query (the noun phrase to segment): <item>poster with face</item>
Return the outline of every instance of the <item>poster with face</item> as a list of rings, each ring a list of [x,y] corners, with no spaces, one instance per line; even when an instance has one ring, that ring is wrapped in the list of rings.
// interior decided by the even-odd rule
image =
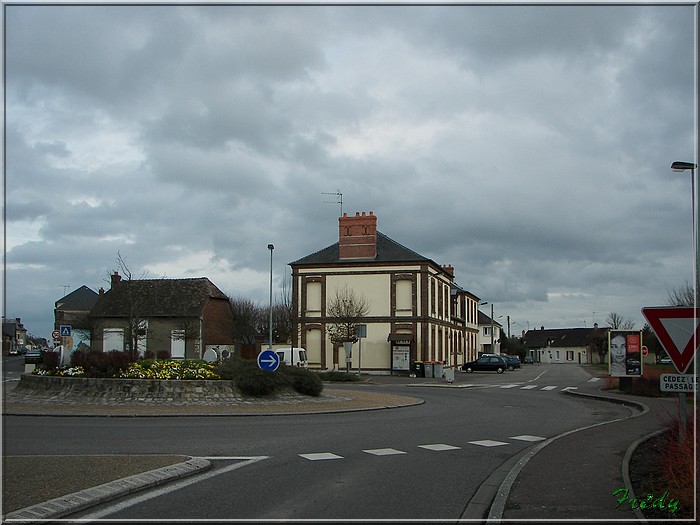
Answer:
[[[640,331],[609,330],[609,340],[608,351],[609,359],[609,374],[614,377],[637,377],[642,375],[642,358],[641,353],[642,343]]]

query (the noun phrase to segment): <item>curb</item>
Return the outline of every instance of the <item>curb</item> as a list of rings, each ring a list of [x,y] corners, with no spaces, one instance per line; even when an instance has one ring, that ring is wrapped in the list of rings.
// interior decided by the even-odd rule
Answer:
[[[210,461],[200,458],[191,458],[184,462],[152,470],[120,479],[53,499],[8,513],[5,517],[4,522],[32,522],[44,520],[57,519],[80,511],[98,504],[118,498],[151,487],[159,485],[209,470],[211,466]]]

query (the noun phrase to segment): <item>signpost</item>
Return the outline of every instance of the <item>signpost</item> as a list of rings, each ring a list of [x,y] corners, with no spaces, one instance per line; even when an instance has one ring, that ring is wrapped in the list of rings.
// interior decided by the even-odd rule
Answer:
[[[72,327],[69,325],[61,325],[59,329],[60,331],[60,336],[63,337],[71,337],[72,335]]]
[[[700,321],[697,310],[692,307],[647,307],[642,309],[642,313],[657,336],[660,342],[670,357],[679,373],[685,373],[691,363],[700,342]]]
[[[642,313],[647,320],[681,376],[684,376],[697,351],[700,340],[700,320],[697,309],[693,307],[647,307],[642,309]],[[686,400],[685,395],[686,389],[672,391],[679,391],[679,413],[684,437],[686,426]],[[695,385],[696,376],[692,375],[688,379],[688,385]],[[663,388],[664,381],[662,377],[660,388]]]
[[[272,350],[268,349],[268,350],[263,351],[258,355],[257,360],[258,367],[263,370],[272,371],[276,371],[280,363],[280,359],[276,352]]]
[[[662,374],[660,377],[660,390],[663,392],[696,392],[698,385],[698,375],[680,374]]]
[[[355,326],[356,331],[356,335],[359,341],[358,356],[358,376],[361,376],[361,343],[362,339],[367,337],[367,324],[359,324]]]

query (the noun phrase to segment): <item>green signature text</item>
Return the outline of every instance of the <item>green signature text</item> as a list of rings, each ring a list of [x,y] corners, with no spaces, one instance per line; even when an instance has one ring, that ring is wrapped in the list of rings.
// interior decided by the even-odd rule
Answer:
[[[666,509],[673,514],[677,512],[679,507],[679,501],[669,498],[667,503],[668,491],[665,491],[661,496],[657,497],[652,493],[648,493],[642,498],[634,498],[628,499],[629,491],[627,488],[621,488],[612,492],[613,497],[620,495],[618,502],[615,508],[619,508],[623,503],[627,502],[633,510],[637,508],[644,509],[651,508]]]

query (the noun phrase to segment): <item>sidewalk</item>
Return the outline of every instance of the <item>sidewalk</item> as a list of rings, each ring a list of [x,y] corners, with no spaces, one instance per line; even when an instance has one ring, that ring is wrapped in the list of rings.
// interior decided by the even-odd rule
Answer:
[[[540,443],[519,459],[501,485],[490,511],[489,518],[508,520],[532,519],[537,520],[582,520],[587,519],[644,521],[644,517],[639,510],[632,510],[630,504],[619,504],[620,495],[613,496],[613,492],[622,488],[629,488],[628,500],[644,494],[633,494],[629,476],[629,462],[636,445],[663,430],[670,416],[678,412],[677,400],[672,398],[650,398],[591,389],[589,390],[567,391],[565,395],[583,396],[598,399],[603,411],[605,402],[620,403],[634,408],[635,413],[628,418],[567,433]]]

